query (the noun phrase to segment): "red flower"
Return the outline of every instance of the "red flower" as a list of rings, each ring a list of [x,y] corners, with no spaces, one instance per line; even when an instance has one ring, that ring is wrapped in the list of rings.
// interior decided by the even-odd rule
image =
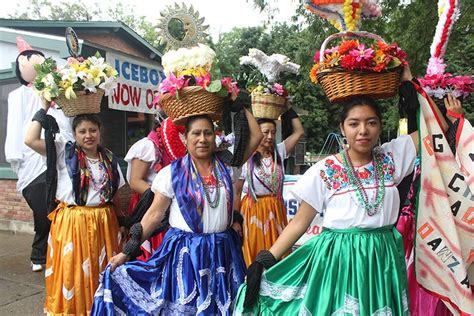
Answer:
[[[353,49],[357,48],[359,45],[358,41],[354,40],[350,40],[342,42],[338,49],[339,53],[342,55],[348,52]]]

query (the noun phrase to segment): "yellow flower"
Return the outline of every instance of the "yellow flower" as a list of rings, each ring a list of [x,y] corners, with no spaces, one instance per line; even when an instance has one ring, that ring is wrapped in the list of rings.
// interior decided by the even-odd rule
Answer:
[[[315,63],[317,64],[314,64],[310,72],[310,79],[313,83],[317,83],[317,73],[319,69],[319,63]]]
[[[338,51],[336,51],[330,54],[326,54],[324,57],[324,59],[323,63],[324,67],[335,67],[339,65],[339,60],[340,62],[341,57]]]
[[[386,62],[386,56],[384,52],[380,50],[377,50],[375,54],[375,55],[374,59],[376,64],[381,64]]]

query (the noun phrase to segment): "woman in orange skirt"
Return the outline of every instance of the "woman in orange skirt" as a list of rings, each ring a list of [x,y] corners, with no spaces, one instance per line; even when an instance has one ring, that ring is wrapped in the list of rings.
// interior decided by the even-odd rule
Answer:
[[[121,251],[119,245],[121,237],[116,212],[121,211],[117,190],[125,183],[115,156],[107,149],[100,146],[100,130],[101,124],[97,116],[92,114],[83,114],[75,117],[72,126],[75,142],[66,142],[59,134],[54,143],[48,143],[48,154],[56,153],[57,185],[55,196],[59,204],[48,216],[51,221],[51,228],[48,243],[45,276],[46,291],[45,312],[49,315],[84,315],[90,312],[94,294],[99,282],[99,274],[104,270],[111,257]],[[35,114],[26,134],[25,143],[39,154],[46,155],[47,147],[45,140],[40,138],[42,128],[47,120],[46,113],[50,104],[44,101],[44,107]]]
[[[291,109],[282,115],[282,120],[291,122],[292,133],[281,143],[275,145],[276,124],[273,120],[264,118],[258,119],[258,123],[264,136],[257,150],[244,166],[240,178],[235,185],[235,196],[240,197],[242,190],[245,194],[241,202],[235,197],[234,209],[240,210],[244,220],[243,231],[243,253],[247,266],[253,262],[258,253],[271,247],[287,224],[286,212],[282,195],[284,172],[283,160],[287,157],[287,153],[292,151],[305,132],[295,111]]]

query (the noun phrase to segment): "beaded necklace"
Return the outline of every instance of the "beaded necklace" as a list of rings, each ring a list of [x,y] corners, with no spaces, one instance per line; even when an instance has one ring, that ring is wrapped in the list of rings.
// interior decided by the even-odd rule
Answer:
[[[359,201],[363,206],[369,216],[372,216],[377,213],[383,201],[385,193],[385,187],[383,175],[382,164],[379,160],[378,155],[372,152],[373,157],[374,171],[374,184],[376,188],[376,192],[374,200],[370,202],[366,191],[357,175],[347,149],[342,152],[342,157],[344,166],[347,171],[348,169],[348,177],[349,181],[355,189],[356,196]]]
[[[194,167],[201,183],[203,187],[206,199],[209,204],[210,208],[217,208],[220,202],[220,181],[221,183],[220,175],[217,171],[216,173],[217,165],[217,161],[214,161],[214,163],[213,167],[211,171],[211,175],[206,177],[203,177],[200,175],[195,166]],[[213,180],[209,181],[211,178],[215,179],[215,186],[216,190],[215,192],[215,196],[212,200],[210,191],[211,191],[210,187],[214,186]],[[207,181],[206,181],[202,178],[205,178]],[[193,164],[194,165],[194,161]]]

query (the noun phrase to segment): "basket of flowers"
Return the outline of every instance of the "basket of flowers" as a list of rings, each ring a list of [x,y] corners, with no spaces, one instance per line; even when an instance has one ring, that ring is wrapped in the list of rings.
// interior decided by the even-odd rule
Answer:
[[[248,55],[240,58],[240,64],[254,67],[250,74],[246,76],[247,88],[251,95],[251,104],[253,115],[259,118],[277,119],[288,109],[287,102],[289,94],[283,83],[275,82],[280,79],[280,74],[285,72],[297,74],[300,66],[294,63],[290,62],[289,58],[280,54],[275,54],[268,56],[263,52],[257,49],[251,48]]]
[[[48,58],[41,64],[35,65],[37,76],[33,85],[38,94],[49,101],[54,101],[64,113],[66,116],[71,117],[81,114],[90,113],[99,113],[102,97],[109,94],[115,88],[117,72],[114,68],[105,62],[98,52],[95,55],[85,59],[81,57],[76,58],[72,57],[68,58],[66,64],[63,68],[58,68],[54,59]]]
[[[367,96],[377,99],[388,98],[397,95],[402,68],[406,63],[406,53],[395,44],[388,45],[380,36],[367,32],[342,32],[328,36],[314,56],[315,63],[310,72],[310,78],[312,82],[321,84],[322,88],[330,101],[334,103],[343,101],[349,98],[357,96]],[[326,48],[329,42],[338,38],[347,38],[338,45],[330,48]],[[367,38],[377,41],[375,44],[367,45],[358,39]]]
[[[236,97],[239,90],[236,83],[229,77],[221,78],[214,64],[215,56],[215,52],[209,47],[199,43],[198,45],[190,48],[182,48],[167,52],[162,58],[164,70],[167,75],[166,79],[161,82],[159,89],[159,94],[155,100],[175,124],[183,124],[187,118],[197,115],[208,115],[214,120],[220,120],[223,111],[224,101],[226,96]]]

